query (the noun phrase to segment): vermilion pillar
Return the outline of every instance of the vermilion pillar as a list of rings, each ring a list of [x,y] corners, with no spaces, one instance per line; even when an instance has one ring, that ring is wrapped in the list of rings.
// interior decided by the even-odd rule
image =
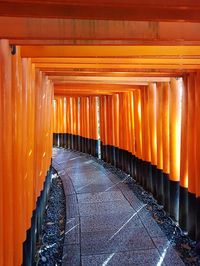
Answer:
[[[144,145],[145,149],[143,149],[144,154],[143,156],[145,171],[145,177],[146,181],[145,182],[145,187],[150,191],[152,191],[152,176],[151,157],[151,153],[150,138],[150,134],[149,115],[149,109],[148,86],[144,86],[143,89],[143,120],[142,118],[143,126],[143,147]]]
[[[200,175],[199,177],[200,169],[200,148],[199,150],[200,144],[200,125],[199,121],[200,107],[200,73],[198,70],[196,77],[196,85],[195,104],[195,111],[197,115],[195,117],[196,125],[195,129],[196,133],[196,145],[195,149],[196,155],[196,220],[196,240],[199,241],[200,241]]]
[[[135,145],[136,163],[136,179],[140,179],[141,171],[140,167],[141,163],[140,161],[142,157],[142,143],[141,118],[141,91],[137,89],[135,90],[134,91],[134,112],[135,130]]]
[[[157,139],[157,189],[157,196],[158,202],[162,204],[163,202],[164,191],[163,188],[163,147],[162,128],[162,123],[163,101],[162,103],[163,97],[163,83],[157,83],[157,89],[156,108],[156,115]]]
[[[132,157],[131,160],[131,174],[135,179],[135,128],[134,111],[134,93],[132,90],[129,94],[130,100],[130,108],[131,124],[131,139],[132,137],[131,150]]]
[[[196,164],[196,156],[195,152],[196,146],[196,127],[197,123],[195,123],[196,119],[195,120],[196,115],[198,116],[195,109],[195,105],[196,83],[196,74],[190,74],[189,76],[188,101],[188,213],[189,217],[188,222],[188,229],[189,235],[193,238],[195,237],[196,233],[196,225],[195,221],[196,215]]]
[[[187,230],[188,214],[188,128],[188,87],[188,83],[189,79],[186,75],[183,80],[182,97],[182,103],[181,134],[181,148],[180,169],[180,197],[179,218],[179,222],[181,226],[184,230]]]
[[[1,174],[2,182],[2,192],[1,197],[3,205],[2,208],[3,209],[1,219],[3,218],[2,226],[3,230],[2,234],[3,236],[3,249],[4,251],[1,260],[3,260],[3,265],[13,265],[14,261],[13,255],[14,253],[13,238],[13,220],[14,196],[13,191],[13,173],[12,148],[13,135],[12,126],[12,116],[13,112],[12,99],[12,90],[11,83],[12,79],[11,70],[11,52],[9,46],[9,42],[6,40],[0,40],[0,64],[1,88],[0,92],[1,106],[0,119],[2,127],[1,128],[1,145],[1,166],[2,176]]]
[[[173,218],[178,221],[179,211],[179,195],[180,167],[180,144],[181,134],[180,136],[181,130],[181,102],[182,92],[180,80],[173,78],[172,80],[171,78],[171,83],[169,97],[170,109],[169,107],[170,113],[170,213]]]
[[[13,114],[14,112],[13,119],[13,126],[14,124],[13,132],[14,138],[13,144],[17,152],[13,152],[13,159],[15,163],[15,177],[13,180],[13,185],[15,189],[16,195],[23,194],[23,189],[22,191],[23,186],[22,175],[21,168],[22,170],[22,146],[23,142],[22,137],[22,131],[23,129],[21,125],[22,117],[22,66],[21,62],[20,49],[18,48],[16,52],[15,56],[12,57],[12,84],[13,106],[14,107]],[[15,200],[16,205],[19,208],[14,208],[14,214],[13,212],[14,217],[18,217],[18,219],[15,219],[15,227],[13,232],[14,234],[14,247],[15,245],[14,261],[16,262],[16,266],[20,264],[22,260],[22,243],[24,240],[24,226],[25,228],[23,213],[23,201],[22,197],[16,197]],[[3,258],[3,254],[1,254],[1,259]],[[0,262],[0,265],[3,265],[3,262]],[[3,219],[3,215],[0,214],[0,218],[1,216]],[[0,199],[0,205],[2,202]],[[3,187],[0,185],[1,189]],[[0,233],[1,237],[3,235]],[[3,239],[1,243],[3,244]]]
[[[118,166],[118,161],[119,149],[119,96],[118,94],[114,94],[112,97],[112,115],[113,119],[112,119],[113,137],[113,152],[114,162],[113,162],[116,167]]]
[[[170,158],[169,139],[169,96],[170,84],[166,82],[166,83],[163,84],[162,103],[163,103],[162,112],[162,132],[163,152],[163,181],[164,201],[164,205],[166,210],[169,211],[169,196],[170,198],[169,189],[169,183],[170,163]]]
[[[101,144],[101,157],[104,161],[105,159],[105,148],[104,143],[105,145],[105,127],[104,129],[105,121],[104,106],[104,96],[100,96],[100,128]]]
[[[156,120],[156,99],[157,95],[156,90],[156,84],[154,83],[150,83],[148,87],[149,111],[149,124],[150,140],[151,154],[152,174],[152,185],[153,193],[156,197],[157,176],[156,165],[157,167],[157,139]]]

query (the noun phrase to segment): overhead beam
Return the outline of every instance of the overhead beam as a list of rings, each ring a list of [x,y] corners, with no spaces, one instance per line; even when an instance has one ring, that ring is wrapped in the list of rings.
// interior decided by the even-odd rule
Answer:
[[[155,56],[159,57],[160,56],[200,56],[200,46],[157,46],[159,45],[151,46],[114,46],[110,45],[98,46],[84,45],[86,46],[21,46],[21,56],[24,57],[38,58],[39,57],[47,57],[51,58],[56,57],[112,57],[133,57],[151,56],[151,57]]]
[[[73,91],[75,92],[61,91],[57,90],[54,94],[56,97],[56,95],[75,96],[82,96],[86,95],[88,96],[107,95],[111,95],[118,92],[119,91],[112,91],[114,92],[106,91],[101,91],[103,92],[99,91],[100,92],[96,91],[79,91],[77,92]]]
[[[91,83],[89,82],[103,83],[101,82],[108,83],[114,83],[112,84],[119,83],[124,83],[126,84],[133,83],[131,84],[136,83],[136,84],[146,82],[168,82],[170,81],[170,77],[108,77],[104,76],[100,77],[89,76],[85,77],[67,76],[51,76],[50,79],[56,82],[58,81],[69,82],[69,83],[73,81],[74,82],[78,81],[81,82],[86,82]]]
[[[76,80],[78,81],[72,80],[67,81],[59,80],[54,80],[54,83],[55,85],[60,84],[70,84],[68,83],[73,84],[97,84],[95,85],[104,84],[106,85],[111,84],[113,85],[114,84],[131,85],[133,86],[137,85],[142,86],[147,86],[148,84],[148,82],[142,81],[144,82],[140,81],[129,82],[121,81],[106,81],[108,82],[102,81],[83,81],[79,80],[81,81]]]
[[[57,70],[53,71],[52,70],[48,70],[48,71],[43,72],[50,77],[52,76],[56,76],[56,75],[61,77],[70,76],[92,76],[99,77],[103,76],[112,77],[172,77],[181,76],[185,73],[184,72],[171,70],[164,72],[158,71],[157,73],[156,71],[152,72],[139,71],[135,72],[131,72],[121,71],[122,72],[117,71],[113,72],[103,71],[102,72],[98,71],[71,71],[65,70],[61,71]]]
[[[84,57],[76,58],[34,58],[33,57],[32,62],[37,64],[38,63],[47,64],[45,63],[52,64],[67,64],[65,63],[74,64],[87,64],[85,63],[94,64],[196,64],[200,64],[200,58],[183,58],[178,55],[177,56],[173,58],[169,58],[165,57],[161,58],[154,57],[150,58],[143,58],[145,57],[139,58],[99,58],[101,57],[95,58]]]
[[[74,70],[73,69],[92,69],[101,70],[99,69],[119,70],[124,69],[133,71],[136,69],[149,69],[147,70],[154,69],[200,69],[200,65],[191,65],[174,64],[44,64],[40,63],[36,66],[41,70],[46,71],[50,69],[54,69],[53,70],[57,69],[61,70],[68,69]]]
[[[54,88],[54,92],[57,93],[57,91],[61,91],[59,92],[66,91],[70,92],[89,91],[93,92],[96,91],[100,92],[111,91],[109,92],[116,91],[127,91],[141,88],[141,86],[135,85],[136,86],[130,85],[111,84],[71,84],[67,83],[69,84],[65,84],[55,85]]]
[[[79,45],[77,44],[86,45],[100,45],[104,44],[115,45],[153,45],[157,44],[168,45],[200,45],[200,37],[199,33],[200,23],[174,22],[133,21],[111,20],[92,20],[70,19],[56,19],[48,18],[44,19],[40,18],[20,17],[0,17],[0,34],[1,38],[9,39],[11,44],[25,45],[29,44],[36,45],[67,45]]]
[[[52,18],[70,18],[93,19],[133,20],[174,21],[200,21],[199,12],[200,6],[198,2],[193,0],[189,1],[182,0],[174,2],[166,1],[133,1],[102,1],[97,0],[93,1],[14,1],[0,1],[0,16],[5,16],[39,17]]]

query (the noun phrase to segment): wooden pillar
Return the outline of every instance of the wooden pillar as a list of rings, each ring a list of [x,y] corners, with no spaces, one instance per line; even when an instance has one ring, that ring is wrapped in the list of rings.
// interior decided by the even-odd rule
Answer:
[[[179,80],[172,78],[170,84],[171,82],[169,98],[170,106],[169,111],[170,109],[170,215],[177,221],[178,221],[179,209],[179,192],[180,170],[180,155],[181,123],[181,103],[182,91],[180,82],[180,78]]]
[[[163,180],[163,147],[162,128],[162,118],[163,104],[162,99],[163,101],[162,93],[163,95],[163,83],[157,83],[157,96],[156,100],[157,104],[156,108],[156,112],[157,136],[157,190],[157,198],[159,203],[163,205],[164,199]]]
[[[67,148],[70,148],[71,137],[70,133],[71,135],[71,118],[70,103],[70,97],[68,97],[70,96],[66,97],[66,115],[67,131]]]
[[[165,82],[163,85],[163,89],[162,100],[163,104],[162,119],[162,131],[163,151],[163,181],[164,201],[164,205],[167,212],[169,211],[169,196],[170,198],[169,189],[169,183],[170,163],[170,158],[169,153],[170,155],[169,148],[169,92],[170,88],[169,83]]]
[[[188,76],[185,76],[183,79],[182,103],[182,109],[181,130],[181,148],[180,169],[180,204],[181,202],[179,209],[179,223],[181,227],[185,230],[187,230],[188,214]]]
[[[15,150],[13,153],[13,160],[15,163],[15,177],[13,180],[13,186],[15,190],[16,195],[23,195],[23,191],[22,172],[21,173],[22,165],[22,142],[23,144],[22,135],[22,130],[23,130],[21,126],[22,116],[22,66],[21,61],[20,50],[18,47],[16,53],[12,58],[12,86],[13,108],[14,106],[13,115],[13,120],[12,122],[14,126],[13,131],[14,138],[13,143],[14,148],[15,146]],[[15,203],[18,207],[14,209],[13,216],[18,218],[15,221],[15,227],[13,231],[15,252],[14,253],[14,260],[17,266],[22,262],[22,243],[24,240],[24,231],[25,225],[23,217],[23,200],[22,196],[15,197]],[[1,254],[0,260],[3,259],[3,254]],[[3,214],[0,214],[0,218],[1,216],[3,219]],[[0,265],[4,265],[3,263],[0,262]],[[0,200],[0,204],[2,204],[2,200]],[[3,240],[0,241],[3,245]],[[2,228],[0,225],[0,231]],[[0,192],[1,196],[3,193]],[[1,237],[3,234],[0,233]],[[1,189],[3,187],[0,185]],[[1,146],[1,140],[0,143]]]
[[[194,239],[196,235],[196,225],[195,221],[196,215],[196,157],[195,153],[196,143],[196,127],[197,123],[194,122],[196,121],[195,116],[197,115],[195,112],[195,104],[196,82],[196,75],[194,74],[190,74],[189,77],[188,99],[188,219],[188,232],[190,236]]]
[[[123,106],[122,93],[119,93],[119,144],[118,161],[118,166],[121,170],[123,167],[123,130],[124,132],[123,125]]]
[[[130,110],[131,126],[131,155],[132,153],[131,158],[131,175],[134,179],[135,177],[135,129],[134,112],[134,95],[132,90],[129,94],[130,100]]]
[[[143,184],[146,189],[151,191],[152,183],[152,179],[151,162],[151,158],[150,139],[149,120],[149,109],[148,92],[148,88],[147,86],[143,86],[141,91],[142,95],[142,139],[142,143],[143,151],[142,149],[143,155],[143,176],[144,174],[143,180]]]
[[[148,91],[149,107],[149,126],[150,138],[151,154],[152,174],[152,192],[156,197],[157,175],[156,167],[157,165],[157,140],[156,121],[156,96],[157,98],[156,91],[156,84],[154,83],[150,83],[148,87]]]
[[[142,148],[142,139],[141,120],[141,91],[138,89],[137,88],[134,92],[134,112],[135,130],[135,145],[136,163],[136,172],[135,170],[136,178],[139,182],[141,173],[140,169],[141,169]]]
[[[101,147],[101,159],[105,160],[105,126],[104,128],[105,122],[104,107],[104,96],[100,96],[100,133],[101,141],[100,139]]]
[[[146,139],[146,130],[145,132],[146,126],[146,113],[145,96],[145,90],[143,85],[141,88],[141,116],[142,134],[142,154],[141,161],[142,167],[141,178],[141,182],[142,186],[146,188],[146,181],[147,176],[146,169],[146,156],[147,152]]]
[[[0,40],[0,64],[1,88],[0,92],[1,106],[0,118],[2,126],[1,129],[3,129],[1,133],[1,159],[0,157],[1,164],[1,168],[2,174],[0,178],[2,179],[2,187],[3,189],[1,197],[3,198],[3,215],[2,213],[3,221],[3,258],[0,259],[3,260],[3,265],[13,265],[14,261],[13,254],[14,254],[13,239],[13,209],[14,205],[13,196],[13,172],[12,149],[13,134],[12,129],[12,116],[13,112],[12,99],[12,90],[11,83],[12,79],[11,72],[11,52],[9,46],[9,42],[6,40]]]
[[[67,146],[67,135],[66,137],[67,129],[67,125],[66,110],[67,106],[66,106],[67,104],[66,97],[63,97],[63,147],[66,148]]]
[[[118,123],[118,107],[117,103],[118,99],[118,94],[113,94],[112,97],[112,120],[113,136],[112,134],[113,142],[113,163],[117,168],[117,164],[118,146],[118,130],[119,132]]]
[[[196,115],[195,117],[196,125],[195,129],[196,133],[196,145],[195,149],[196,155],[196,220],[196,240],[199,241],[200,241],[200,148],[199,150],[200,144],[200,125],[199,121],[200,107],[200,71],[198,71],[196,77],[196,85],[195,104],[195,109]]]

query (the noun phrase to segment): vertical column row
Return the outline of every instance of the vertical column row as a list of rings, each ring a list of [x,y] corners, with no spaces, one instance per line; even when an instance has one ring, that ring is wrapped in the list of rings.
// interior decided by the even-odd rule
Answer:
[[[0,236],[0,253],[0,264],[5,266],[10,265],[21,265],[23,260],[23,241],[24,243],[24,248],[29,255],[27,262],[31,263],[32,259],[34,246],[26,243],[32,237],[36,237],[37,232],[31,230],[31,225],[34,219],[39,222],[39,218],[35,214],[36,203],[43,187],[48,170],[51,164],[52,144],[52,134],[51,111],[53,87],[49,80],[37,70],[28,58],[21,59],[20,48],[16,46],[16,54],[11,56],[11,51],[7,40],[0,40],[0,122],[1,126],[0,149]]]
[[[77,150],[91,154],[97,157],[98,155],[98,140],[97,117],[97,97],[89,96],[91,97],[78,97],[62,96],[56,95],[54,98],[53,112],[54,122],[54,145],[58,146],[72,149]]]
[[[171,78],[170,82],[154,83],[150,83],[146,86],[112,94],[100,96],[100,125],[101,147],[101,158],[105,161],[123,170],[132,176],[158,199],[158,203],[162,204],[173,219],[180,223],[183,228],[188,231],[191,237],[199,240],[200,235],[199,222],[199,203],[200,193],[198,172],[199,174],[199,165],[198,161],[200,157],[198,147],[200,128],[198,121],[199,105],[200,98],[199,94],[200,74],[198,73],[192,73],[182,79]],[[97,125],[97,105],[93,96],[85,97],[80,97],[80,121],[75,122],[80,126],[79,135],[81,140],[77,149],[90,154],[93,154],[92,148],[97,146],[92,142],[98,138]],[[75,123],[73,118],[69,122],[67,117],[67,124]],[[72,134],[78,134],[74,130]]]

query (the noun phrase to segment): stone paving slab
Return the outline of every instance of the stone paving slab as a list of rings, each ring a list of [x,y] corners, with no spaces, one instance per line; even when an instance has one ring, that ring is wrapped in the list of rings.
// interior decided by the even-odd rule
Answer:
[[[86,176],[88,177],[85,177],[79,182],[78,178],[74,179],[72,177],[72,182],[75,188],[75,189],[79,190],[82,186],[91,184],[92,182],[92,184],[101,185],[101,184],[103,185],[107,185],[108,187],[113,185],[113,184],[106,176],[98,177]]]
[[[76,266],[80,265],[87,266],[102,266],[111,265],[115,266],[128,265],[141,265],[158,266],[165,265],[169,266],[173,265],[182,266],[184,264],[177,253],[147,209],[145,204],[140,201],[126,183],[126,180],[121,180],[114,174],[96,162],[86,155],[73,151],[62,149],[54,149],[53,156],[53,165],[60,175],[63,181],[66,197],[66,217],[65,240],[63,251],[63,266]]]
[[[128,226],[129,230],[130,228],[133,229],[133,228],[138,227],[139,223],[141,226],[141,221],[137,215],[138,214],[134,215],[134,219],[132,219],[134,213],[130,212],[125,212],[121,213],[118,213],[103,215],[86,216],[82,216],[80,220],[81,222],[81,232],[93,232],[102,231],[100,232],[107,231],[114,231],[115,233],[120,231],[121,230],[129,224]]]
[[[126,251],[146,249],[150,249],[155,247],[153,242],[150,237],[142,226],[138,225],[133,228],[130,227],[123,230],[112,231],[94,232],[81,232],[81,251],[82,255],[87,255],[105,253],[109,251],[110,253],[122,251]]]
[[[119,213],[123,213],[125,210],[128,211],[135,213],[135,212],[130,205],[126,200],[118,200],[116,201],[99,202],[93,203],[79,203],[79,208],[80,216],[86,216],[98,214],[104,214],[102,215],[108,214]]]
[[[181,259],[180,258],[177,252],[173,247],[169,240],[168,241],[167,237],[163,236],[164,237],[156,237],[152,238],[155,245],[157,247],[160,254],[163,259],[163,261],[165,264],[165,265],[169,266],[173,265],[178,266],[183,266],[185,265]]]
[[[64,253],[62,260],[62,265],[65,266],[80,266],[81,264],[80,246],[80,245],[81,244],[77,244],[73,245],[65,245],[63,248],[63,255]]]
[[[92,193],[78,194],[77,196],[79,204],[80,203],[91,203],[109,201],[113,201],[113,199],[118,200],[124,200],[124,197],[121,191],[108,191],[106,192]]]
[[[130,251],[126,252],[115,252],[108,254],[92,255],[86,256],[82,256],[82,266],[98,266],[102,265],[117,266],[129,266],[127,265],[136,266],[140,265],[145,266],[157,266],[159,261],[159,254],[157,250],[158,249],[151,249],[147,250]],[[163,266],[166,264],[162,264]]]
[[[65,244],[69,245],[74,244],[80,244],[80,222],[79,217],[71,217],[73,218],[69,218],[66,220],[65,231]]]
[[[105,192],[109,190],[109,191],[118,190],[119,190],[119,188],[115,186],[113,186],[109,184],[99,184],[91,183],[84,187],[80,188],[76,191],[77,195],[79,193],[83,194],[81,193],[92,193]]]

